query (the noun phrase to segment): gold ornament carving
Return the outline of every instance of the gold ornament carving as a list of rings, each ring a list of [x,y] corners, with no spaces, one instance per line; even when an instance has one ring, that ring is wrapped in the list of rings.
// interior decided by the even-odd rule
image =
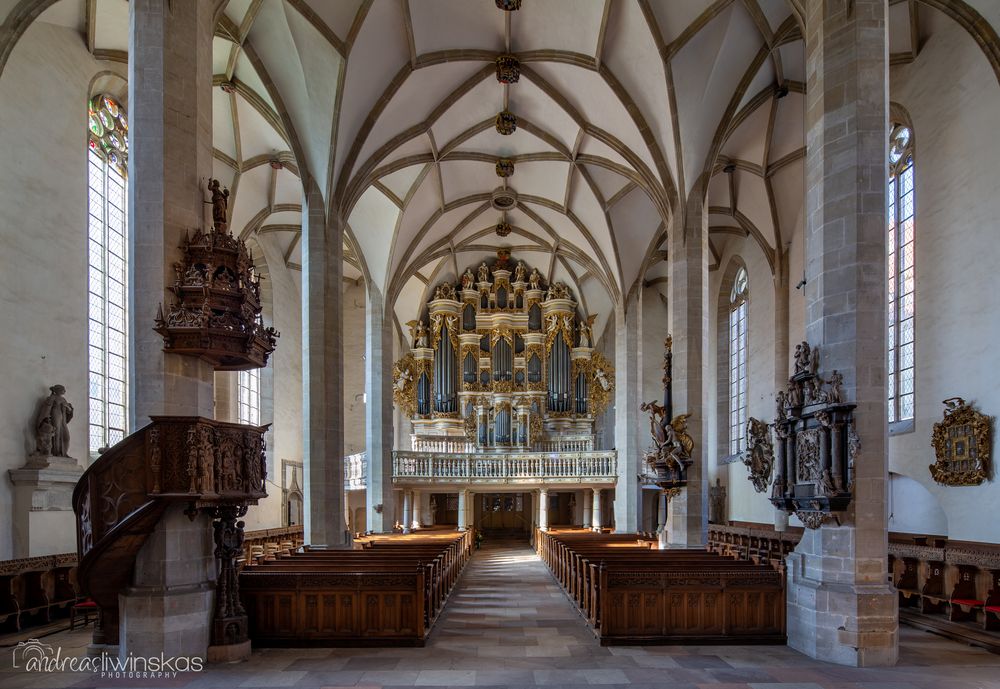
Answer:
[[[592,352],[589,368],[590,377],[589,382],[590,412],[595,417],[601,415],[606,409],[615,390],[615,370],[601,352]]]
[[[944,401],[945,409],[943,421],[934,424],[931,443],[935,450],[936,462],[928,467],[934,480],[940,484],[952,486],[967,486],[978,485],[990,478],[990,458],[992,418],[976,410],[962,398],[956,397]]]
[[[417,414],[417,383],[423,368],[409,352],[394,364],[392,383],[394,401],[406,415],[411,417]]]
[[[567,313],[547,315],[546,324],[546,328],[545,349],[547,353],[551,351],[551,348],[558,334],[561,332],[565,342],[568,347],[572,348],[575,341],[574,336],[574,331],[573,316]]]

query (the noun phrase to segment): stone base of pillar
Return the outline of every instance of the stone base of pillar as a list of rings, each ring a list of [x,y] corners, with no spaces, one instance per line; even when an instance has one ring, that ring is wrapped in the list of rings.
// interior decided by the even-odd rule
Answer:
[[[658,533],[657,548],[660,550],[664,550],[669,547],[668,534],[666,528],[661,528]]]
[[[670,498],[667,507],[668,514],[666,528],[669,533],[669,541],[672,546],[699,548],[706,546],[707,541],[707,519],[704,514],[693,513],[700,508],[699,501],[692,500],[689,491],[699,490],[696,485],[689,483],[687,489],[682,490],[679,495]]]
[[[121,614],[120,643],[119,658],[129,654],[134,657],[159,657],[161,653],[166,657],[206,658],[210,640],[211,614],[215,592],[212,583],[176,590],[171,587],[154,587],[132,588],[118,597]]]
[[[210,663],[227,663],[248,660],[251,654],[251,642],[249,639],[241,643],[233,644],[209,646],[208,649],[207,661]]]
[[[885,565],[883,560],[874,565],[880,571],[871,573],[872,583],[855,582],[856,560],[848,555],[854,552],[855,528],[846,527],[829,527],[806,533],[796,550],[787,557],[787,633],[789,646],[809,656],[829,662],[856,667],[894,666],[898,656],[898,602],[896,590],[885,582]]]
[[[149,536],[136,557],[132,586],[119,595],[119,657],[159,657],[161,653],[165,656],[206,658],[213,620],[217,563],[214,554],[212,518],[200,513],[193,521],[184,512],[184,505],[175,505],[168,509]]]

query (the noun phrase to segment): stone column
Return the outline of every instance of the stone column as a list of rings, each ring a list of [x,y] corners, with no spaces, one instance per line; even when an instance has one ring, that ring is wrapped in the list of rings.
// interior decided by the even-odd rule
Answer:
[[[641,506],[641,487],[638,478],[642,453],[639,442],[639,430],[642,419],[639,407],[641,403],[642,337],[642,310],[638,289],[628,300],[625,307],[618,306],[615,311],[616,336],[615,345],[615,424],[614,429],[618,479],[615,488],[613,508],[616,533],[636,533],[638,529]]]
[[[602,518],[601,499],[602,488],[593,488],[592,511],[592,520],[591,527],[593,531],[598,531],[601,529],[603,520]]]
[[[350,539],[344,520],[343,502],[344,498],[343,385],[342,289],[343,229],[339,219],[327,219],[323,198],[312,179],[305,174],[303,180],[306,191],[303,202],[302,255],[303,402],[304,526],[305,542],[314,548],[350,547]]]
[[[418,530],[421,526],[422,504],[422,495],[420,490],[412,490],[412,507],[411,522],[410,524],[411,530]]]
[[[592,513],[593,500],[592,495],[588,495],[591,491],[586,489],[581,492],[581,499],[583,503],[583,511],[582,526],[585,528],[590,528],[593,522]]]
[[[467,498],[465,489],[460,489],[458,493],[458,508],[457,527],[458,531],[465,531],[467,527]]]
[[[218,371],[214,373],[214,412],[213,416],[216,420],[237,423],[239,422],[238,395],[238,372]]]
[[[407,489],[403,491],[403,508],[402,523],[403,533],[407,534],[411,532],[411,525],[413,510],[413,491]]]
[[[163,353],[163,337],[151,330],[159,307],[166,309],[174,298],[165,288],[174,281],[174,263],[183,258],[179,247],[186,233],[205,228],[205,186],[212,173],[212,2],[173,6],[165,0],[153,0],[130,7],[129,64],[129,165],[128,208],[131,237],[129,263],[130,297],[129,418],[131,431],[147,425],[151,415],[196,415],[213,418],[214,369],[199,358]]]
[[[392,494],[393,408],[392,399],[392,327],[391,315],[387,317],[381,292],[374,285],[368,285],[366,320],[366,358],[365,362],[366,392],[365,418],[366,426],[366,445],[368,458],[367,495],[367,519],[368,529],[377,533],[391,532],[396,519]],[[375,508],[378,504],[382,506],[380,514]]]
[[[694,441],[693,462],[688,471],[688,486],[680,494],[669,501],[668,511],[670,528],[669,539],[672,544],[702,548],[707,542],[708,505],[707,432],[708,395],[704,370],[707,354],[709,320],[708,269],[708,214],[702,203],[696,184],[685,209],[684,225],[671,234],[669,245],[668,317],[673,341],[673,415],[689,413],[688,432]]]
[[[539,491],[539,529],[542,531],[548,531],[548,490],[542,487]]]
[[[165,286],[173,283],[173,264],[181,258],[180,245],[185,233],[207,228],[203,189],[212,172],[212,69],[213,3],[170,3],[166,0],[129,3],[129,167],[128,206],[131,241],[129,245],[130,394],[129,422],[132,432],[148,424],[151,415],[214,416],[214,372],[212,366],[197,358],[163,353],[163,338],[151,330],[158,308],[173,301]],[[179,506],[168,509],[137,554],[131,586],[119,596],[119,656],[207,656],[212,615],[216,564],[213,553],[211,518],[202,514],[190,521]]]
[[[669,538],[669,531],[667,525],[667,520],[669,499],[666,492],[661,491],[658,496],[657,537],[657,548],[662,550],[668,548]]]
[[[898,652],[897,604],[893,588],[887,582],[886,332],[885,324],[887,125],[888,110],[887,7],[885,0],[806,0],[807,91],[806,100],[806,339],[819,349],[821,375],[836,369],[844,375],[844,398],[857,405],[854,416],[861,447],[854,468],[854,495],[850,508],[839,520],[806,532],[788,562],[788,645],[813,657],[852,666],[894,665]]]

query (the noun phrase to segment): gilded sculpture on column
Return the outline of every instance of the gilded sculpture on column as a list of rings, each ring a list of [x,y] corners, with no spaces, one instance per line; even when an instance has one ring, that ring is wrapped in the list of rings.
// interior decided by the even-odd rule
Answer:
[[[693,462],[694,441],[687,431],[687,420],[691,414],[673,415],[672,392],[672,339],[669,335],[665,340],[664,371],[664,404],[653,401],[641,404],[639,409],[649,414],[650,432],[653,445],[643,458],[653,473],[655,484],[664,489],[681,488],[687,486],[687,470]]]
[[[928,467],[932,476],[939,484],[953,486],[967,486],[978,485],[990,479],[991,417],[976,410],[960,396],[944,400],[945,409],[943,420],[934,424],[931,443],[935,452],[936,462]]]

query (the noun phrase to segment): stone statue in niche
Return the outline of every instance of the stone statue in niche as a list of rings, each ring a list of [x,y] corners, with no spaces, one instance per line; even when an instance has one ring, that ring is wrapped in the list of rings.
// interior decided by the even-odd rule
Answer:
[[[579,347],[591,347],[593,338],[593,324],[596,319],[596,314],[588,317],[585,321],[581,321],[579,325]]]
[[[489,282],[489,269],[487,265],[484,260],[480,265],[478,269],[478,280],[480,283]]]
[[[815,354],[809,344],[805,341],[796,346],[794,354],[794,372],[796,375],[804,373],[814,373],[815,369],[814,364]]]
[[[716,478],[715,486],[709,487],[709,522],[717,524],[725,524],[727,521],[727,512],[726,508],[727,492],[726,487],[721,484],[721,478]]]
[[[213,222],[214,228],[218,231],[226,228],[227,220],[229,190],[221,188],[220,182],[216,179],[212,179],[209,183],[209,190],[211,193],[211,201]]]
[[[44,401],[36,419],[36,454],[40,455],[62,457],[69,457],[68,452],[70,440],[68,424],[73,419],[73,407],[64,397],[66,391],[63,385],[54,385],[50,388],[50,394]]]
[[[775,399],[776,414],[775,418],[777,422],[786,418],[786,408],[788,405],[788,399],[785,391],[779,390],[776,394]]]
[[[827,395],[829,403],[834,404],[840,404],[844,402],[843,395],[843,374],[836,370],[831,373],[830,379],[828,382],[829,389]]]
[[[529,285],[532,290],[537,290],[541,289],[541,276],[537,268],[533,268],[531,273],[529,277]]]
[[[475,281],[475,277],[470,268],[467,268],[465,272],[461,278],[462,290],[468,290],[472,289]]]

